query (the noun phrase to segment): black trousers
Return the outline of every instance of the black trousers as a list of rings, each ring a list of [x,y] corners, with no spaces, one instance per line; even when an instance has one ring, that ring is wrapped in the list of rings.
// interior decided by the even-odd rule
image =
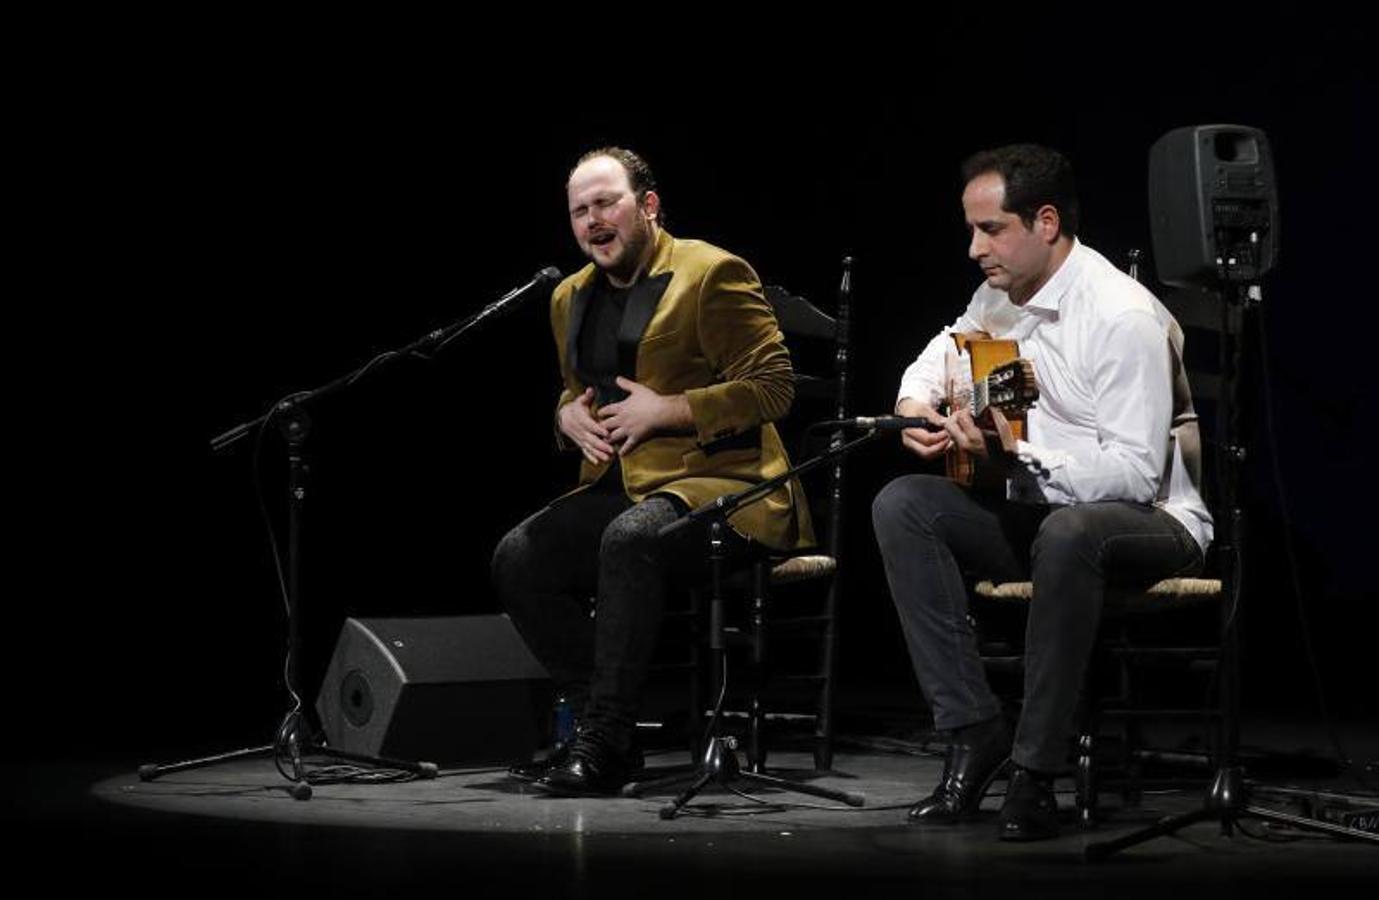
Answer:
[[[703,530],[687,529],[666,540],[657,536],[661,527],[679,518],[687,509],[677,497],[656,494],[634,504],[616,483],[608,488],[601,482],[590,489],[562,497],[511,530],[499,544],[493,557],[493,579],[503,604],[527,644],[548,669],[559,690],[565,693],[584,723],[618,744],[631,740],[643,688],[670,591],[699,584],[707,571],[707,541]],[[741,541],[731,541],[728,550],[734,558],[744,553]]]
[[[946,478],[913,474],[891,481],[873,503],[873,521],[889,584],[918,680],[940,730],[956,729],[996,716],[1001,709],[987,682],[970,622],[964,572],[1003,581],[1031,579],[1035,586],[1026,629],[1025,696],[1011,757],[1018,765],[1045,772],[1064,769],[1074,726],[1079,693],[1098,627],[1107,584],[1149,584],[1164,578],[1200,572],[1202,552],[1188,531],[1169,514],[1152,506],[1111,501],[1054,507],[981,500]]]

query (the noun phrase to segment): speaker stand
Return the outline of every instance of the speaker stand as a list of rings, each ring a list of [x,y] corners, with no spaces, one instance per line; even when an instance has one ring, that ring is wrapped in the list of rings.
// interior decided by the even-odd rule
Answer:
[[[1231,294],[1220,294],[1222,321],[1219,352],[1222,372],[1222,387],[1217,416],[1218,471],[1225,522],[1218,549],[1222,559],[1224,604],[1222,614],[1218,691],[1219,709],[1215,775],[1200,809],[1162,819],[1152,825],[1111,840],[1087,844],[1083,856],[1089,861],[1103,861],[1116,853],[1201,822],[1216,822],[1222,836],[1231,837],[1242,821],[1248,819],[1377,844],[1379,835],[1315,819],[1305,818],[1252,804],[1239,756],[1240,740],[1240,613],[1245,602],[1241,582],[1246,569],[1244,513],[1239,494],[1239,474],[1247,453],[1240,438],[1238,393],[1242,365],[1243,321],[1246,308],[1260,299],[1259,285],[1231,284]]]

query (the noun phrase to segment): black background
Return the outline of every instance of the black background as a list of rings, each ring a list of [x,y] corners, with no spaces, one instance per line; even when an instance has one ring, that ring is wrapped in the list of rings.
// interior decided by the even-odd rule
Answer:
[[[1274,150],[1283,226],[1278,267],[1264,282],[1268,378],[1251,334],[1245,419],[1252,456],[1243,481],[1250,540],[1245,627],[1247,709],[1316,713],[1284,540],[1294,541],[1320,678],[1337,715],[1373,719],[1372,381],[1373,83],[1361,34],[1281,16],[1229,30],[1182,24],[1036,36],[974,18],[921,28],[843,27],[810,43],[758,43],[708,28],[664,42],[578,30],[539,46],[461,27],[463,48],[416,34],[233,33],[190,28],[175,51],[123,59],[115,75],[85,74],[48,113],[70,138],[43,137],[50,165],[36,184],[53,198],[34,222],[43,321],[19,317],[12,479],[23,500],[12,598],[14,715],[37,737],[9,748],[38,755],[180,753],[263,741],[286,705],[279,675],[286,628],[254,490],[252,441],[213,454],[208,440],[291,391],[314,386],[483,306],[548,264],[570,273],[581,264],[565,218],[563,179],[581,151],[608,142],[637,148],[656,168],[673,234],[706,239],[744,256],[763,274],[831,308],[843,254],[855,256],[855,401],[858,412],[889,412],[901,369],[965,301],[980,275],[966,257],[957,165],[971,150],[1022,139],[1052,144],[1073,159],[1083,196],[1083,240],[1112,259],[1151,245],[1146,207],[1147,148],[1169,128],[1225,121],[1263,128]],[[549,425],[557,374],[544,299],[535,299],[459,341],[433,362],[399,361],[313,407],[312,480],[303,562],[307,660],[327,655],[342,616],[494,612],[487,560],[504,531],[572,482],[575,461],[554,452]],[[913,685],[868,524],[870,497],[910,463],[892,446],[868,448],[852,470],[841,665],[845,685]],[[271,437],[263,444],[263,483],[274,524],[282,525],[283,444]],[[1289,522],[1270,471],[1276,461],[1287,492]],[[1272,393],[1276,428],[1264,418],[1265,387]]]

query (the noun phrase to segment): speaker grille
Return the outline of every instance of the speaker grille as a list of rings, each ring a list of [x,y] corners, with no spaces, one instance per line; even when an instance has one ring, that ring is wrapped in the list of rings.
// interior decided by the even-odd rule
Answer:
[[[373,693],[367,677],[360,671],[356,669],[348,672],[341,681],[339,698],[342,711],[349,724],[357,728],[366,726],[372,718],[374,706]]]

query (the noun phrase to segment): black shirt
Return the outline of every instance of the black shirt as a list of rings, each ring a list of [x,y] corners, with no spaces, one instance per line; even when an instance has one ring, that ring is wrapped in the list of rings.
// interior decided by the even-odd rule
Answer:
[[[627,396],[626,392],[616,386],[616,377],[620,374],[619,363],[618,332],[631,288],[614,288],[601,273],[595,281],[578,337],[578,373],[583,381],[595,388],[597,402],[601,405],[621,400]]]

